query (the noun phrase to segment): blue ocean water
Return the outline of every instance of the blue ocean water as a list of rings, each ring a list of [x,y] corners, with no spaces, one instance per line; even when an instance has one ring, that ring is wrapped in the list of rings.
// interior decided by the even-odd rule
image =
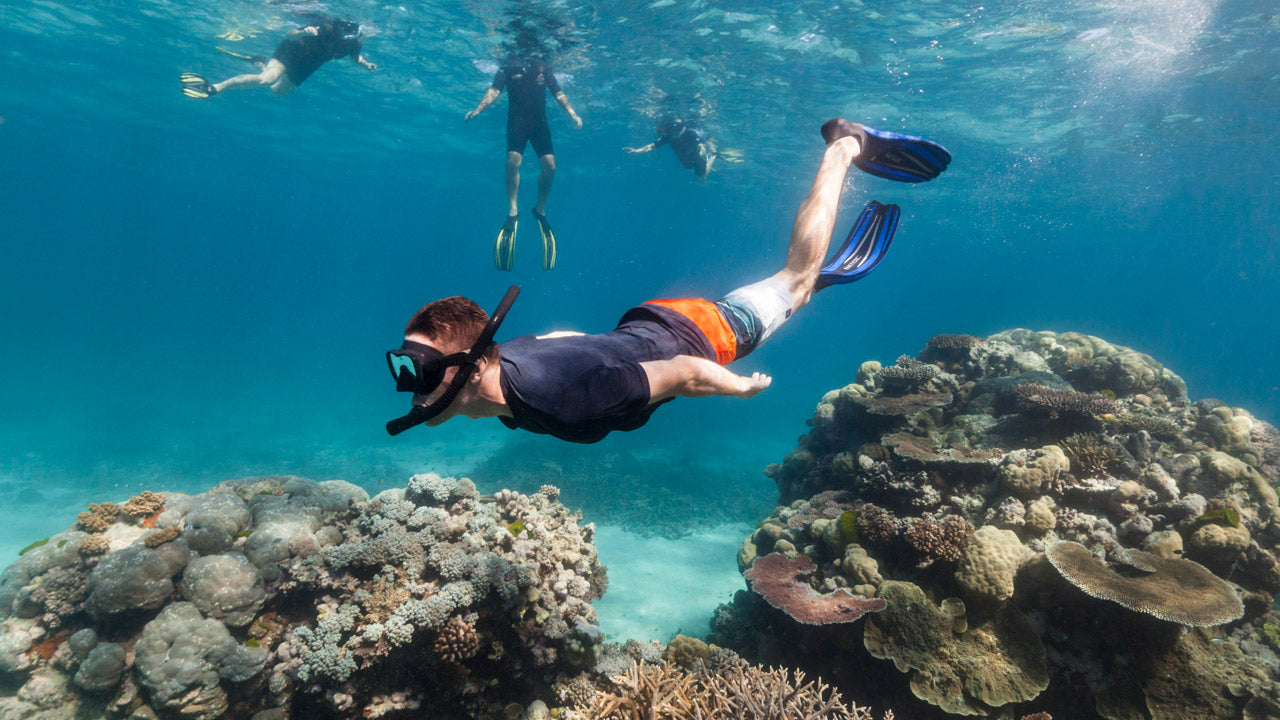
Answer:
[[[940,180],[914,187],[852,173],[838,224],[845,228],[868,198],[902,205],[902,224],[890,258],[865,282],[824,292],[769,344],[734,369],[772,373],[775,385],[757,399],[677,401],[638,432],[574,451],[695,457],[767,496],[763,467],[790,450],[822,392],[851,382],[859,362],[916,352],[936,332],[986,334],[1010,327],[1083,331],[1147,352],[1186,378],[1192,398],[1214,396],[1275,423],[1280,417],[1280,340],[1272,327],[1278,308],[1280,15],[1259,0],[1036,1],[987,7],[966,2],[682,2],[330,4],[156,0],[86,4],[8,0],[0,4],[0,308],[0,493],[8,505],[0,548],[6,563],[26,543],[67,527],[82,504],[147,489],[197,491],[231,476],[286,473],[394,486],[420,470],[469,473],[514,437],[494,420],[462,422],[389,439],[382,425],[406,406],[389,385],[382,357],[416,307],[443,295],[466,294],[491,308],[511,282],[525,288],[501,335],[564,329],[606,331],[628,306],[652,297],[717,295],[774,271],[823,149],[817,126],[836,115],[891,130],[925,134],[950,148],[956,161]],[[561,240],[559,268],[542,272],[528,215],[510,275],[492,269],[492,239],[503,219],[504,101],[468,124],[462,118],[484,93],[514,15],[537,17],[555,35],[557,74],[585,124],[577,131],[549,100],[559,170],[548,211]],[[267,55],[301,11],[322,8],[368,26],[365,53],[378,72],[335,61],[281,100],[262,90],[229,92],[206,102],[182,97],[176,76],[191,69],[218,79],[248,69],[214,46]],[[720,145],[741,154],[699,185],[667,150],[635,157],[620,148],[651,141],[655,117],[671,107],[697,107]],[[571,450],[542,438],[523,448],[532,464]],[[537,163],[526,158],[521,208],[532,206]]]

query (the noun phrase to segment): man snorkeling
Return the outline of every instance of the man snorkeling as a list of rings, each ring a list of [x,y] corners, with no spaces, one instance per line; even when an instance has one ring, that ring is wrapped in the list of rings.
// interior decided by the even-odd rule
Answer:
[[[851,164],[874,175],[904,182],[922,182],[934,178],[946,168],[952,156],[942,147],[923,138],[880,131],[836,118],[820,128],[827,147],[810,192],[796,214],[784,267],[767,279],[735,290],[715,303],[702,299],[652,300],[627,311],[613,331],[603,334],[558,333],[520,337],[498,344],[492,340],[519,290],[512,286],[491,318],[474,302],[464,297],[449,297],[426,305],[413,316],[404,330],[404,345],[386,355],[398,391],[413,393],[412,410],[386,427],[393,436],[423,422],[432,427],[456,416],[499,418],[505,425],[580,443],[597,442],[614,430],[634,430],[645,424],[658,406],[676,397],[731,396],[750,398],[770,386],[771,378],[761,372],[742,377],[723,367],[755,350],[820,289],[861,279],[878,265],[890,246],[899,220],[898,206],[869,202],[841,248],[824,263],[846,175]]]
[[[218,83],[211,83],[204,77],[195,73],[184,73],[179,77],[183,93],[189,98],[206,99],[225,90],[258,87],[270,87],[275,96],[282,97],[295,89],[320,67],[330,60],[348,57],[371,72],[376,71],[376,65],[364,59],[362,52],[363,33],[357,23],[319,14],[312,18],[309,25],[288,32],[271,57],[245,55],[218,48],[219,51],[253,63],[260,68],[260,72],[238,75]]]
[[[531,212],[538,225],[542,241],[544,270],[554,269],[557,254],[556,237],[546,217],[546,204],[556,169],[553,146],[545,108],[545,92],[551,93],[578,129],[583,123],[559,85],[551,69],[542,58],[543,51],[533,30],[527,26],[520,30],[515,48],[507,57],[477,106],[465,115],[467,122],[492,105],[505,88],[508,92],[506,186],[508,202],[508,216],[496,238],[494,259],[498,270],[512,271],[518,223],[517,199],[523,155],[526,146],[531,144],[539,159],[540,169],[537,200]]]
[[[624,152],[633,154],[646,153],[665,145],[670,146],[683,168],[692,169],[699,182],[704,182],[718,156],[716,144],[697,120],[687,120],[671,115],[662,118],[657,124],[656,129],[657,138],[652,142],[641,147],[623,147]]]

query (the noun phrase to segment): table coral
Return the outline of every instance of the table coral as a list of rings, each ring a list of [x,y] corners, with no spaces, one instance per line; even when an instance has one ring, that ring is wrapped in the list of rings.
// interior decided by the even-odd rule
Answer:
[[[867,613],[880,611],[886,606],[883,600],[855,596],[842,590],[826,595],[815,592],[803,577],[816,571],[816,566],[806,557],[788,558],[780,554],[772,554],[756,559],[749,570],[744,573],[753,590],[774,607],[784,612],[798,622],[810,625],[823,625],[854,622]]]
[[[1212,626],[1238,619],[1243,615],[1243,606],[1233,589],[1196,562],[1175,558],[1171,559],[1131,549],[1123,553],[1126,562],[1144,573],[1136,577],[1121,576],[1099,560],[1084,546],[1071,542],[1059,542],[1048,547],[1046,555],[1053,565],[1067,580],[1087,594],[1163,620],[1190,626]]]

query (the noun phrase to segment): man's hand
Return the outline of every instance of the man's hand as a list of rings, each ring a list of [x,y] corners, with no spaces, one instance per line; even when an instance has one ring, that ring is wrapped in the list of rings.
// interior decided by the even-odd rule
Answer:
[[[772,381],[771,377],[759,372],[755,372],[749,378],[738,376],[742,382],[743,388],[735,395],[740,398],[749,398],[754,396],[770,386]]]
[[[583,125],[582,119],[575,113],[571,113],[571,119],[575,126],[575,129],[581,129]]]
[[[469,121],[475,117],[479,113],[479,109],[473,109],[467,113],[464,117],[464,121]]]
[[[669,360],[649,361],[640,363],[649,381],[651,404],[673,397],[735,396],[741,398],[750,398],[769,387],[772,381],[770,376],[757,372],[748,377],[740,376],[710,360],[698,357],[681,355]]]
[[[304,32],[313,36],[318,36],[319,32],[319,26],[309,26],[304,28]]]

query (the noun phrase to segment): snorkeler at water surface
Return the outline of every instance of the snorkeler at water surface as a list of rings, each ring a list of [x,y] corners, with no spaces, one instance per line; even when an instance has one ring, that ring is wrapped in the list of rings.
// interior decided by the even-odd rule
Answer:
[[[943,172],[952,158],[944,148],[923,138],[880,131],[836,118],[821,126],[827,148],[810,192],[796,214],[784,267],[769,278],[738,289],[716,302],[696,298],[652,300],[627,311],[613,331],[604,334],[556,333],[518,337],[498,345],[493,338],[519,290],[512,286],[491,318],[467,297],[450,297],[425,305],[407,323],[402,347],[386,354],[398,391],[414,393],[411,412],[386,426],[393,436],[423,422],[433,427],[453,417],[498,417],[505,425],[580,443],[597,442],[614,430],[634,430],[645,424],[658,406],[676,397],[733,396],[750,398],[769,386],[772,378],[761,373],[741,377],[723,366],[750,353],[773,334],[820,289],[861,279],[878,265],[890,246],[899,218],[898,206],[869,202],[841,248],[824,263],[847,171],[852,163],[870,174],[905,182],[923,182]]]
[[[683,167],[694,170],[696,178],[704,182],[718,156],[717,146],[706,129],[696,120],[687,120],[674,116],[667,116],[658,121],[655,129],[656,139],[648,144],[640,147],[623,147],[624,151],[633,154],[646,153],[665,145],[669,145]]]
[[[509,271],[513,269],[518,223],[517,199],[520,180],[520,168],[526,146],[532,144],[540,165],[537,200],[531,211],[541,234],[543,253],[543,270],[555,268],[557,252],[556,237],[546,217],[546,205],[556,170],[556,161],[546,112],[545,93],[550,92],[578,129],[583,123],[557,81],[552,70],[542,58],[543,52],[535,32],[527,26],[520,30],[514,50],[507,57],[477,106],[466,114],[465,120],[469,121],[492,105],[506,88],[508,95],[506,178],[508,216],[495,241],[494,259],[497,269]]]
[[[204,77],[196,73],[183,73],[180,77],[180,84],[185,95],[192,98],[205,99],[229,89],[269,87],[277,97],[283,96],[295,89],[327,61],[350,56],[353,61],[372,72],[378,67],[365,59],[362,54],[363,33],[357,23],[320,14],[312,17],[309,25],[288,32],[271,57],[246,55],[218,48],[219,51],[250,62],[259,67],[260,72],[238,75],[218,83],[211,83]]]

